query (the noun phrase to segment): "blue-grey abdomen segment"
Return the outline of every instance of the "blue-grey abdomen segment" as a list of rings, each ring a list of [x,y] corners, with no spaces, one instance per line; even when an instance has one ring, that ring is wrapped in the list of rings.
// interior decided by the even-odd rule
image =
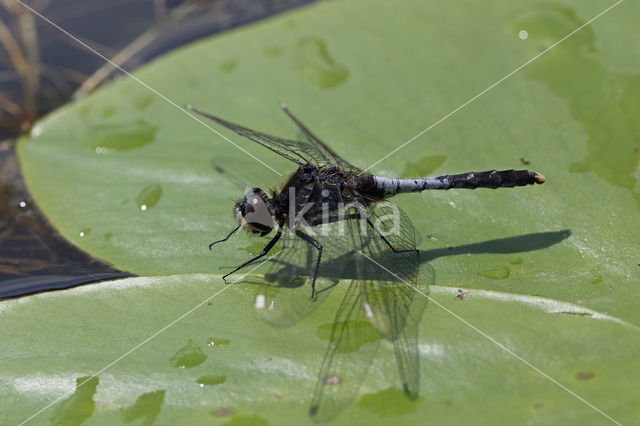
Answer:
[[[408,179],[390,178],[374,176],[374,180],[376,187],[388,196],[407,192],[418,192],[429,189],[449,189],[451,186],[451,181],[446,177],[434,177],[424,178]]]
[[[480,172],[471,172],[459,174],[433,177],[409,179],[387,178],[375,176],[373,177],[376,187],[388,196],[406,192],[417,192],[425,190],[446,190],[454,188],[466,189],[511,187],[535,184],[541,184],[545,182],[545,177],[537,172],[525,170],[515,170],[511,169],[502,171],[492,170]]]

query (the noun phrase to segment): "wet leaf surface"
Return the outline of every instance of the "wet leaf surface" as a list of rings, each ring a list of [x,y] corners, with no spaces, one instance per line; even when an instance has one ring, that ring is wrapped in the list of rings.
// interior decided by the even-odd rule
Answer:
[[[640,233],[639,177],[640,56],[629,53],[640,42],[634,19],[640,12],[638,4],[625,2],[550,51],[545,49],[608,7],[600,2],[507,2],[446,4],[337,1],[302,9],[183,48],[138,71],[135,75],[179,105],[186,103],[255,129],[291,139],[299,135],[277,107],[282,100],[322,139],[349,161],[364,169],[539,53],[545,54],[372,169],[377,174],[396,177],[418,172],[441,174],[488,169],[529,168],[547,175],[545,186],[500,190],[456,191],[402,196],[395,199],[414,221],[422,259],[434,266],[440,291],[431,291],[435,299],[623,424],[638,418],[640,407],[636,393],[639,313],[637,237]],[[124,79],[45,118],[18,147],[29,190],[47,217],[69,239],[93,255],[139,275],[173,276],[108,283],[1,305],[7,372],[1,383],[13,420],[18,422],[68,390],[72,394],[76,380],[98,370],[210,295],[221,285],[219,275],[193,276],[224,273],[255,251],[256,239],[242,234],[209,252],[207,244],[224,236],[235,225],[230,210],[246,185],[277,187],[293,169],[292,164],[217,127],[211,126],[283,175],[276,174],[171,105],[154,96],[132,79]],[[339,284],[329,299],[297,325],[285,330],[272,328],[252,315],[252,294],[228,290],[100,376],[93,421],[107,423],[147,392],[167,391],[155,423],[177,418],[193,421],[303,423],[325,344],[317,328],[333,319],[341,292]],[[379,353],[357,402],[345,411],[336,423],[353,424],[420,422],[427,418],[438,424],[460,424],[471,418],[478,424],[513,423],[588,423],[607,419],[431,303],[421,321],[421,399],[404,414],[365,406],[398,383],[392,352]],[[209,357],[192,368],[173,368],[168,360],[191,338]],[[100,135],[117,132],[128,149],[97,149],[85,137],[99,125]],[[226,376],[224,384],[199,388],[198,377]],[[207,340],[220,335],[232,342],[208,353]],[[455,297],[459,287],[471,291],[461,300]]]

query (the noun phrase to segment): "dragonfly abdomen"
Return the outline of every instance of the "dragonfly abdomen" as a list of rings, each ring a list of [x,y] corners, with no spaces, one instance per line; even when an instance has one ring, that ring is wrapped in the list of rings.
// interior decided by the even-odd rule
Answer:
[[[545,182],[545,177],[537,172],[525,170],[515,170],[511,169],[502,171],[492,170],[480,172],[469,172],[460,174],[410,179],[389,178],[383,177],[373,176],[375,187],[387,196],[408,192],[419,192],[425,190],[445,190],[457,188],[465,189],[488,188],[495,189],[501,187],[506,187],[523,186],[533,184],[541,184]]]

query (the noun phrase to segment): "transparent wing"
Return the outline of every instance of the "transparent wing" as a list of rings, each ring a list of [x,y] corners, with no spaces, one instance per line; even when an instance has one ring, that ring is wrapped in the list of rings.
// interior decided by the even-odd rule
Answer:
[[[315,220],[322,219],[323,214],[340,219],[336,206],[340,201],[339,185],[322,182],[315,182],[304,188],[300,188],[296,193],[295,203],[305,208],[306,203],[312,200],[306,215],[302,215],[301,222],[293,224],[287,223],[283,236],[283,250],[269,261],[264,278],[252,278],[253,283],[260,284],[256,289],[256,307],[260,316],[276,327],[286,327],[294,324],[314,310],[330,290],[342,279],[355,277],[353,258],[353,247],[346,233],[347,226],[345,220],[331,221]],[[323,250],[315,285],[317,302],[309,301],[312,290],[311,283],[319,252],[314,246],[293,234],[298,229],[321,244]],[[325,210],[323,201],[317,202],[317,200],[331,200]]]
[[[322,152],[322,155],[326,162],[330,164],[334,164],[345,170],[349,170],[355,172],[360,172],[361,170],[343,159],[321,140],[310,131],[284,104],[280,105],[283,110],[292,120],[297,126],[309,142],[313,143],[316,148]]]
[[[283,244],[279,253],[267,262],[265,276],[253,277],[247,282],[257,285],[255,291],[255,308],[258,315],[275,327],[288,327],[295,324],[315,310],[325,298],[326,294],[338,283],[339,279],[328,275],[321,270],[316,282],[316,301],[311,301],[311,281],[317,255],[317,250],[305,241],[295,236],[290,230],[286,229],[283,238]]]
[[[361,287],[364,283],[359,280],[352,280],[347,290],[336,315],[332,327],[329,345],[325,353],[319,374],[310,410],[310,415],[313,421],[324,423],[338,415],[357,395],[362,384],[365,379],[382,337],[368,319],[362,305],[362,294]]]
[[[423,266],[424,272],[420,274],[418,254],[416,250],[414,230],[409,218],[397,205],[389,202],[380,202],[367,207],[366,213],[369,220],[369,229],[367,234],[355,233],[360,242],[361,255],[369,260],[365,274],[376,275],[380,278],[363,287],[366,309],[369,313],[369,319],[374,326],[388,341],[392,342],[403,389],[410,399],[417,397],[419,390],[418,324],[428,301],[427,297],[428,285],[433,282],[434,275],[429,265]]]
[[[233,131],[238,134],[251,140],[287,159],[299,165],[310,164],[322,165],[325,164],[332,164],[349,169],[355,169],[355,167],[339,157],[322,142],[317,139],[310,139],[307,141],[298,141],[285,139],[259,132],[237,124],[232,123],[189,106],[188,109],[221,125]],[[299,127],[301,124],[297,119],[293,120]],[[306,136],[308,134],[303,131]]]
[[[395,204],[384,202],[364,207],[353,207],[346,212],[349,239],[356,250],[354,261],[356,275],[347,292],[334,321],[329,347],[324,357],[310,412],[314,421],[325,422],[334,417],[352,401],[364,380],[377,347],[376,342],[383,338],[392,342],[403,389],[410,399],[415,399],[419,391],[418,323],[427,303],[425,286],[433,280],[431,273],[423,274],[419,287],[417,283],[419,267],[413,228],[408,217]]]

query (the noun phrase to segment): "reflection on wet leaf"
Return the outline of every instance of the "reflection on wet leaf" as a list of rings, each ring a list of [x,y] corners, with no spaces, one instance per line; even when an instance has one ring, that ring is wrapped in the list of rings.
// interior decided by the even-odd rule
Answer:
[[[569,170],[573,173],[593,172],[612,185],[629,189],[640,207],[640,193],[635,188],[637,184],[636,172],[640,163],[640,108],[640,74],[612,68],[605,58],[597,49],[596,37],[593,27],[587,26],[564,41],[562,49],[553,49],[523,70],[529,78],[543,83],[557,96],[564,99],[574,119],[580,123],[587,135],[587,157],[570,165]],[[572,9],[558,5],[548,4],[533,11],[523,13],[513,28],[515,32],[522,28],[527,28],[532,49],[548,47],[585,23]],[[610,148],[614,140],[616,149]]]

